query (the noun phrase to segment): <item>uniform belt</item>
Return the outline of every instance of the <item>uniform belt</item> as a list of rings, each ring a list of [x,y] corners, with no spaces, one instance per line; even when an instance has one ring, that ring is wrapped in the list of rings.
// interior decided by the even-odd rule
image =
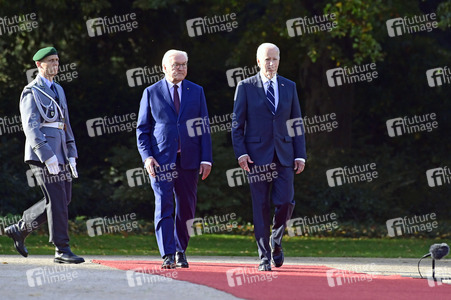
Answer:
[[[60,122],[51,122],[49,123],[41,123],[41,127],[48,127],[55,128],[63,130],[65,125],[64,123]]]

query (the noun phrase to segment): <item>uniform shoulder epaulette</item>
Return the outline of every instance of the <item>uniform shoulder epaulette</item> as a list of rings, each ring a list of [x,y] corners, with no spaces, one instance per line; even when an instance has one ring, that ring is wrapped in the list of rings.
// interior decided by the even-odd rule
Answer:
[[[31,89],[32,87],[32,86],[36,85],[37,82],[36,79],[32,81],[30,83],[24,87],[24,89]]]

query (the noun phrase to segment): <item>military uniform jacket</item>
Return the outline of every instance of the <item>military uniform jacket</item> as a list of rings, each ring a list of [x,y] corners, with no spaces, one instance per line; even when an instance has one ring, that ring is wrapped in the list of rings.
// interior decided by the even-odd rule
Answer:
[[[54,83],[58,92],[59,102],[59,106],[47,96],[44,93],[56,100],[56,95],[47,85],[41,77],[38,76],[24,88],[20,98],[20,110],[23,129],[26,139],[24,161],[27,163],[43,163],[54,155],[57,157],[59,164],[67,164],[69,157],[78,157],[73,132],[70,125],[67,103],[63,88],[59,84]],[[59,122],[65,125],[63,129],[46,126],[46,123],[54,123]]]

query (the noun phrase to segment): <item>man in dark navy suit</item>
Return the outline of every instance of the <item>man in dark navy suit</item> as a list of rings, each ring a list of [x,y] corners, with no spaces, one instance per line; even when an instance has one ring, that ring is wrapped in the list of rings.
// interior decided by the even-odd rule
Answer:
[[[186,222],[194,218],[197,199],[197,190],[198,174],[202,175],[202,180],[206,179],[210,173],[212,164],[212,149],[207,107],[204,92],[202,87],[185,79],[188,65],[188,57],[186,52],[177,50],[170,50],[164,55],[162,63],[165,78],[145,89],[141,100],[137,128],[137,137],[138,149],[145,167],[150,175],[151,183],[155,197],[155,227],[156,237],[161,256],[164,260],[162,268],[189,267],[185,253],[190,237]],[[173,216],[174,208],[174,195],[175,197],[175,222]]]
[[[271,271],[271,262],[277,267],[282,266],[284,259],[282,244],[282,238],[286,227],[286,223],[291,217],[294,207],[294,173],[299,174],[304,170],[306,155],[304,129],[302,125],[301,112],[295,83],[277,74],[280,56],[280,51],[276,45],[269,43],[264,43],[257,49],[257,62],[261,72],[240,82],[236,88],[234,108],[234,121],[236,125],[232,130],[232,138],[235,155],[241,168],[249,173],[249,179],[254,178],[269,178],[258,173],[275,170],[277,175],[269,180],[249,180],[253,207],[254,231],[261,261],[259,267],[259,271]],[[269,234],[270,224],[270,200],[275,206],[271,235]],[[297,123],[300,127],[294,128]]]

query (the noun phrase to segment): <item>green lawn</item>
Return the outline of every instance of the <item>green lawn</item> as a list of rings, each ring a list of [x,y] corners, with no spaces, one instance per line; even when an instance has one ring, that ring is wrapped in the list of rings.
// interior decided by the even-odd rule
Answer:
[[[362,238],[358,239],[350,238],[329,238],[291,237],[285,236],[283,245],[286,256],[309,257],[345,257],[418,258],[427,253],[430,245],[434,243],[451,241],[441,240],[410,238],[376,239]],[[78,255],[159,255],[155,238],[151,235],[104,235],[92,237],[84,235],[71,235],[71,248]],[[208,256],[257,256],[257,248],[253,236],[205,234],[191,238],[187,253],[191,255]],[[48,242],[48,236],[33,234],[25,241],[30,254],[53,254],[53,247]],[[17,254],[12,244],[12,240],[5,236],[0,236],[0,254]]]

